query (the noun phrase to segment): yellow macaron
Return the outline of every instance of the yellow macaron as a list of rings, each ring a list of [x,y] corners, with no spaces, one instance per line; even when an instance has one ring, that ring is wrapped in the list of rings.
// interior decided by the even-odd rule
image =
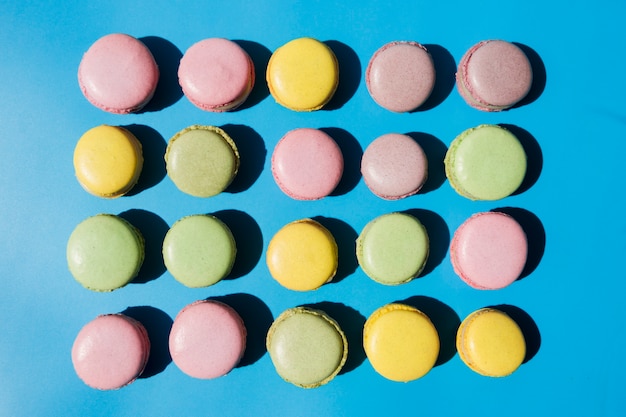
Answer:
[[[407,382],[420,378],[428,373],[436,363],[440,349],[440,342],[438,332],[428,316],[416,308],[401,303],[392,303],[384,306],[373,312],[367,320],[364,326],[363,337],[363,344],[366,355],[374,369],[382,376],[392,381]]]
[[[96,196],[106,198],[114,198],[125,194],[131,190],[138,180],[143,166],[142,146],[135,136],[128,130],[118,126],[100,125],[89,130],[82,135],[77,144],[74,151],[73,162],[77,180],[86,191]]]
[[[463,320],[457,333],[456,344],[459,355],[462,360],[470,369],[484,376],[499,377],[510,375],[523,363],[526,353],[526,342],[522,331],[517,323],[508,315],[502,311],[492,308],[482,308],[472,313]]]
[[[330,101],[338,86],[339,74],[338,61],[331,48],[322,42],[308,37],[303,37],[291,41],[278,48],[272,55],[267,65],[266,78],[270,93],[278,103],[287,108],[296,111],[313,111],[321,108]]]

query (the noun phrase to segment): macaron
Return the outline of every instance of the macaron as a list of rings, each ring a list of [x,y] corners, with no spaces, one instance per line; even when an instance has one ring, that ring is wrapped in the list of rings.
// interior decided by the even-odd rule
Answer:
[[[474,45],[465,53],[459,63],[456,75],[456,83],[459,93],[470,106],[479,110],[490,112],[495,112],[509,109],[521,101],[530,91],[533,79],[532,67],[527,56],[519,47],[512,43],[500,40],[485,40]]]
[[[76,374],[87,385],[98,390],[114,390],[125,386],[136,380],[142,373],[148,361],[150,352],[150,341],[145,327],[138,321],[122,314],[105,314],[97,317],[82,328],[76,337],[71,350],[71,358]]]
[[[348,345],[347,338],[337,322],[323,311],[307,307],[296,307],[286,310],[278,316],[269,329],[266,339],[266,346],[271,360],[279,376],[288,382],[302,388],[315,388],[328,383],[338,374],[346,362],[348,353]]]
[[[169,140],[165,156],[167,174],[179,190],[187,194],[198,197],[210,197],[218,194],[225,190],[237,174],[239,166],[239,153],[236,145],[232,138],[222,129],[214,126],[193,125],[178,132]]]
[[[527,171],[527,156],[523,147],[519,140],[512,132],[498,125],[484,124],[464,131],[453,140],[444,158],[445,172],[451,186],[459,194],[471,200],[499,200],[512,194],[521,186]]]
[[[509,315],[495,308],[482,308],[472,313],[465,318],[458,329],[456,340],[456,345],[460,358],[471,370],[485,376],[494,377],[503,377],[514,373],[524,361],[526,353],[526,342],[522,331],[519,326]]]
[[[308,291],[313,290],[332,280],[336,273],[338,265],[338,250],[336,242],[331,232],[318,222],[311,219],[302,219],[290,223],[282,227],[270,240],[266,253],[266,262],[271,276],[280,284],[286,288],[297,291]]]
[[[208,215],[190,215],[176,221],[168,231],[163,241],[162,251],[164,263],[167,269],[177,281],[188,287],[195,288],[206,287],[217,283],[229,274],[233,266],[236,255],[236,244],[233,236],[227,225],[214,216]]]
[[[408,382],[421,378],[431,370],[437,361],[440,349],[440,342],[437,330],[427,315],[414,307],[399,303],[392,303],[384,306],[373,312],[365,323],[363,333],[363,344],[366,356],[377,373],[390,380],[400,382]]]
[[[318,110],[328,103],[333,96],[338,86],[339,74],[338,61],[331,48],[322,42],[309,37],[304,37],[289,41],[274,51],[269,60],[266,72],[266,78],[270,93],[279,104],[294,111],[311,111]]]
[[[416,217],[405,213],[395,212],[380,216],[370,221],[364,228],[358,237],[356,243],[356,252],[358,263],[367,276],[379,283],[387,285],[399,285],[410,281],[421,273],[427,261],[429,253],[429,239],[426,229]]]
[[[394,133],[389,133],[379,137],[369,144],[363,154],[361,162],[361,172],[365,183],[372,193],[385,200],[398,200],[416,194],[426,182],[428,174],[428,163],[426,155],[421,147],[414,139],[407,135]]]
[[[78,80],[81,91],[88,101],[96,107],[108,112],[118,114],[125,114],[141,110],[150,100],[153,96],[159,80],[159,69],[149,49],[139,40],[127,34],[113,33],[102,37],[92,44],[82,57],[78,70]]]
[[[386,44],[376,51],[369,61],[366,71],[365,78],[367,90],[374,101],[382,107],[388,110],[399,113],[412,111],[420,107],[429,97],[434,87],[436,75],[433,60],[425,46],[413,41],[394,41]]]
[[[142,145],[134,135],[126,129],[118,126],[101,125],[90,129],[81,136],[74,149],[73,161],[76,178],[82,187],[91,194],[103,198],[115,198],[126,194],[136,185],[142,170],[143,164]]]
[[[246,328],[240,316],[233,308],[226,304],[215,300],[199,300],[188,305],[179,312],[174,321],[169,336],[169,350],[173,361],[182,372],[192,377],[200,379],[213,379],[226,375],[237,365],[243,356],[246,345]]]
[[[484,212],[474,214],[461,225],[455,232],[451,242],[450,251],[450,258],[455,272],[462,280],[472,287],[478,289],[493,290],[503,288],[511,284],[520,277],[527,262],[528,250],[528,244],[527,237],[522,227],[514,218],[507,214],[499,212]]]
[[[180,62],[178,73],[179,83],[185,96],[196,106],[203,110],[215,112],[222,112],[236,109],[246,100],[253,88],[255,80],[255,72],[253,62],[247,53],[236,43],[230,40],[221,38],[208,38],[200,41],[192,45],[185,53]]]
[[[276,183],[285,194],[296,200],[317,200],[329,195],[337,186],[341,179],[344,167],[344,160],[341,150],[333,138],[321,130],[309,128],[301,128],[292,130],[283,136],[274,149],[271,161],[272,174]]]
[[[110,214],[98,214],[84,220],[76,226],[69,237],[66,249],[66,256],[69,270],[75,279],[86,288],[94,291],[103,292],[112,291],[124,286],[137,276],[144,259],[144,240],[140,232],[128,222],[120,217]]]

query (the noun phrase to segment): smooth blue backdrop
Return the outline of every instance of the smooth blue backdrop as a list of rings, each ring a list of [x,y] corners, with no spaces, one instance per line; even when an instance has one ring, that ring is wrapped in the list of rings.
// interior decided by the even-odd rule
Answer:
[[[239,1],[4,1],[0,1],[0,142],[4,159],[0,165],[0,259],[2,287],[0,294],[0,416],[222,415],[291,416],[418,415],[625,415],[624,370],[625,275],[622,266],[626,251],[623,177],[626,146],[624,2],[502,1]],[[351,355],[345,370],[328,385],[314,390],[299,389],[279,379],[264,348],[264,335],[272,319],[286,308],[311,303],[333,314],[348,333]],[[455,194],[443,175],[442,160],[449,143],[464,129],[483,123],[505,123],[521,134],[529,151],[531,172],[523,193],[495,202],[472,202]],[[140,114],[122,116],[105,113],[86,102],[77,85],[76,73],[82,54],[99,36],[121,31],[142,39],[155,55],[163,75],[154,101]],[[531,261],[526,276],[506,289],[490,292],[473,290],[456,278],[449,261],[448,246],[452,233],[472,213],[499,208],[514,214],[527,228],[531,242]],[[238,308],[248,326],[250,344],[242,365],[223,378],[207,381],[188,378],[168,359],[167,336],[173,319],[186,303],[215,296]],[[69,234],[82,219],[100,212],[120,214],[142,229],[147,239],[147,261],[138,281],[110,294],[88,292],[73,280],[66,267],[65,246]],[[430,313],[442,336],[442,353],[438,366],[420,380],[404,384],[388,381],[375,373],[362,351],[360,331],[366,317],[383,304],[404,299]],[[150,332],[154,353],[145,377],[116,392],[99,392],[84,385],[73,372],[69,350],[79,329],[98,314],[123,311],[143,321]],[[470,45],[491,37],[517,42],[532,56],[538,82],[526,105],[507,112],[488,114],[467,107],[452,85],[455,65]],[[188,47],[207,36],[235,39],[250,53],[257,67],[257,87],[242,110],[215,115],[195,108],[181,93],[176,80],[177,62]],[[216,213],[232,227],[241,251],[232,278],[205,289],[188,289],[177,283],[164,269],[159,248],[167,227],[182,216],[198,213]],[[278,106],[268,94],[263,75],[270,52],[291,39],[308,35],[327,42],[338,55],[342,72],[338,94],[328,110],[298,114]],[[207,200],[181,194],[166,176],[162,157],[168,139],[181,128],[197,123],[222,126],[235,138],[242,152],[242,171],[229,191]],[[432,237],[432,254],[424,276],[404,286],[386,287],[369,280],[356,265],[353,240],[370,219],[392,211],[410,211],[422,219]],[[336,195],[314,202],[297,202],[280,193],[269,172],[272,149],[286,131],[300,127],[324,128],[336,138],[346,156],[346,173]],[[341,250],[338,281],[313,292],[297,293],[281,288],[268,274],[263,254],[272,235],[285,223],[304,217],[317,217],[335,233]],[[100,124],[128,126],[142,141],[147,162],[138,188],[130,195],[110,202],[84,193],[73,176],[72,153],[77,140],[86,130]],[[433,53],[439,78],[436,91],[425,110],[395,115],[376,105],[367,93],[363,76],[369,57],[385,42],[405,39],[425,43]],[[529,360],[511,377],[493,380],[473,373],[461,361],[452,346],[456,324],[476,308],[500,304],[520,320],[529,339]],[[431,163],[431,177],[424,193],[399,201],[382,201],[369,192],[358,172],[361,153],[374,138],[388,132],[409,133],[425,147]]]

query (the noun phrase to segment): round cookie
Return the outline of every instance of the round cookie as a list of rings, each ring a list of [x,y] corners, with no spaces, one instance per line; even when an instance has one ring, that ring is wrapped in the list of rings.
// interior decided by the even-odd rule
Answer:
[[[512,194],[520,187],[525,177],[527,169],[527,157],[524,149],[518,138],[508,130],[498,125],[483,124],[466,130],[454,139],[447,152],[444,160],[446,176],[454,190],[460,195],[472,200],[499,200]]]
[[[303,388],[315,388],[330,382],[340,371],[347,360],[348,350],[347,338],[336,321],[320,310],[306,307],[296,307],[284,311],[272,324],[267,334],[266,345],[271,360],[279,376],[288,382]]]
[[[206,287],[214,284],[224,278],[230,273],[236,257],[236,243],[228,226],[214,216],[206,215],[191,215],[176,221],[168,231],[164,239],[162,249],[165,266],[176,280],[188,287],[195,288]]]
[[[366,354],[375,371],[384,377],[393,381],[406,382],[421,378],[431,370],[437,361],[440,349],[440,342],[437,330],[426,314],[415,308],[404,304],[392,303],[377,309],[367,320],[364,326],[363,337],[363,345]]]
[[[185,95],[194,105],[203,110],[215,112],[222,112],[236,109],[240,105],[247,99],[254,85],[255,78],[254,65],[248,54],[235,42],[220,38],[209,38],[196,43],[187,50],[181,60],[178,72],[179,83]]]
[[[109,214],[98,214],[82,221],[72,232],[67,243],[66,256],[69,269],[75,279],[86,288],[94,291],[105,292],[114,290],[125,286],[137,276],[144,259],[144,241],[139,231],[125,220],[117,216]]]
[[[298,200],[317,200],[329,195],[337,186],[343,174],[344,162],[341,150],[332,137],[319,129],[301,128],[290,131],[279,141],[274,150],[271,162],[273,178],[283,192],[292,198]]]
[[[177,187],[183,192],[196,197],[209,197],[214,196],[224,191],[233,180],[237,173],[239,166],[239,153],[235,143],[225,131],[215,126],[192,125],[175,134],[169,141],[165,156],[167,174]]]
[[[143,164],[142,145],[129,130],[117,126],[101,125],[88,130],[82,135],[76,145],[73,156],[73,163],[76,177],[81,186],[88,192],[93,195],[104,198],[116,198],[129,192],[137,182],[142,170]]]
[[[330,232],[319,223],[311,219],[302,219],[288,224],[283,227],[274,235],[269,243],[266,253],[266,262],[270,273],[275,280],[286,288],[297,291],[306,291],[313,290],[332,280],[336,273],[338,265],[338,249],[334,238]]]
[[[159,77],[158,67],[149,49],[139,40],[129,35],[117,33],[104,36],[91,45],[82,58],[78,70],[78,80],[80,88],[83,94],[91,104],[107,112],[118,114],[125,114],[138,111],[144,107],[153,96],[157,86]]]
[[[270,93],[278,103],[287,108],[296,111],[310,111],[319,110],[330,101],[337,88],[339,77],[339,71],[337,59],[331,48],[316,39],[305,37],[290,41],[278,48],[271,56],[267,66],[266,77]]]
[[[456,345],[460,358],[470,369],[484,376],[497,377],[508,376],[518,369],[525,359],[526,351],[526,342],[522,331],[519,326],[512,318],[502,311],[492,308],[483,308],[472,313],[463,320],[457,332]]]
[[[390,213],[378,217],[368,223],[362,231],[356,241],[356,252],[358,263],[365,273],[376,282],[387,285],[398,285],[408,282],[419,275],[427,261],[429,253],[429,238],[425,228],[416,217],[403,213]]]
[[[511,284],[519,278],[527,262],[528,248],[527,237],[522,227],[513,217],[501,212],[484,212],[475,214],[465,221],[455,232],[451,242],[450,251],[450,258],[455,272],[462,280],[472,287],[478,289],[501,289]]]
[[[456,83],[458,91],[465,101],[472,107],[483,111],[494,112],[505,110],[512,107],[523,99],[531,89],[533,80],[532,67],[526,55],[519,47],[512,43],[500,40],[487,40],[478,43],[470,48],[464,55],[459,64],[456,76]]]
[[[72,346],[71,355],[72,361],[75,371],[81,380],[90,387],[102,390],[111,390],[118,389],[135,381],[142,373],[148,361],[150,349],[150,341],[143,325],[133,318],[120,314],[108,314],[99,316],[84,326],[78,334]]]
[[[433,60],[426,48],[417,42],[409,41],[395,41],[386,44],[376,51],[370,60],[366,70],[365,78],[367,90],[375,102],[385,109],[395,112],[409,112],[418,108],[428,99],[434,87],[436,75]]]

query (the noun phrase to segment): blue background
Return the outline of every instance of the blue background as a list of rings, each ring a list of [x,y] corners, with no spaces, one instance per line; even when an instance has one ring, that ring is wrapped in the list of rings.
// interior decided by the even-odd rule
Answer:
[[[1,271],[0,416],[66,415],[299,415],[377,415],[400,412],[404,415],[624,415],[625,276],[622,266],[626,251],[623,174],[626,145],[624,2],[476,1],[280,1],[219,1],[207,2],[130,1],[68,2],[0,1],[0,109],[2,160],[0,167]],[[264,335],[273,318],[286,308],[309,303],[325,309],[343,325],[350,342],[350,357],[344,371],[330,383],[316,390],[302,390],[279,379],[264,348]],[[482,123],[508,124],[523,140],[530,157],[529,175],[521,193],[496,202],[472,202],[457,195],[445,179],[441,162],[449,144],[459,132]],[[143,40],[153,52],[162,72],[156,96],[143,113],[123,116],[106,113],[90,105],[79,91],[76,75],[81,56],[97,38],[113,32],[125,32]],[[520,220],[529,234],[532,255],[524,278],[505,289],[488,292],[471,289],[456,277],[449,262],[448,245],[454,230],[474,212],[504,209]],[[185,304],[208,297],[220,298],[239,310],[249,329],[248,349],[241,365],[219,380],[196,380],[180,372],[167,355],[167,336],[173,319]],[[148,257],[137,281],[120,290],[103,294],[84,290],[67,271],[65,249],[68,236],[80,220],[101,212],[121,214],[145,233]],[[393,301],[407,301],[429,313],[441,334],[442,352],[437,366],[422,379],[405,384],[387,381],[373,371],[361,348],[361,325],[376,308]],[[124,312],[143,321],[151,334],[153,356],[144,377],[119,391],[99,392],[84,385],[74,373],[69,350],[79,329],[98,314]],[[177,62],[188,47],[207,36],[234,39],[250,53],[257,67],[257,84],[248,102],[238,111],[218,115],[198,110],[182,95],[176,79]],[[518,42],[531,57],[537,80],[524,106],[491,115],[468,107],[453,87],[454,68],[465,51],[477,41],[494,38]],[[240,252],[231,278],[205,289],[185,289],[164,270],[159,248],[168,226],[184,215],[214,212],[232,227]],[[341,65],[340,87],[328,110],[298,114],[281,107],[268,94],[263,74],[271,52],[291,39],[310,35],[331,45]],[[371,218],[393,211],[408,211],[420,217],[431,235],[432,254],[423,276],[405,285],[391,288],[374,283],[358,268],[353,251],[355,237]],[[236,140],[242,155],[241,173],[226,193],[205,200],[181,193],[165,175],[163,156],[168,138],[191,124],[221,125]],[[335,195],[316,202],[293,201],[280,192],[270,173],[271,150],[286,131],[298,127],[322,128],[335,137],[346,157],[346,173]],[[281,288],[269,275],[263,255],[271,237],[284,223],[314,216],[334,233],[340,246],[340,270],[336,281],[314,292],[298,293]],[[74,178],[72,155],[77,140],[87,129],[102,124],[127,126],[143,143],[146,161],[140,183],[131,195],[108,202],[85,193]],[[370,57],[382,44],[395,40],[415,40],[427,45],[433,54],[439,77],[434,95],[421,111],[395,115],[376,105],[366,91],[363,75]],[[480,307],[499,305],[519,320],[529,341],[529,358],[514,375],[503,379],[484,378],[466,368],[453,349],[454,330],[462,318]],[[409,133],[425,148],[431,164],[430,178],[423,193],[400,201],[382,201],[369,192],[358,172],[361,153],[373,139],[387,132]]]

